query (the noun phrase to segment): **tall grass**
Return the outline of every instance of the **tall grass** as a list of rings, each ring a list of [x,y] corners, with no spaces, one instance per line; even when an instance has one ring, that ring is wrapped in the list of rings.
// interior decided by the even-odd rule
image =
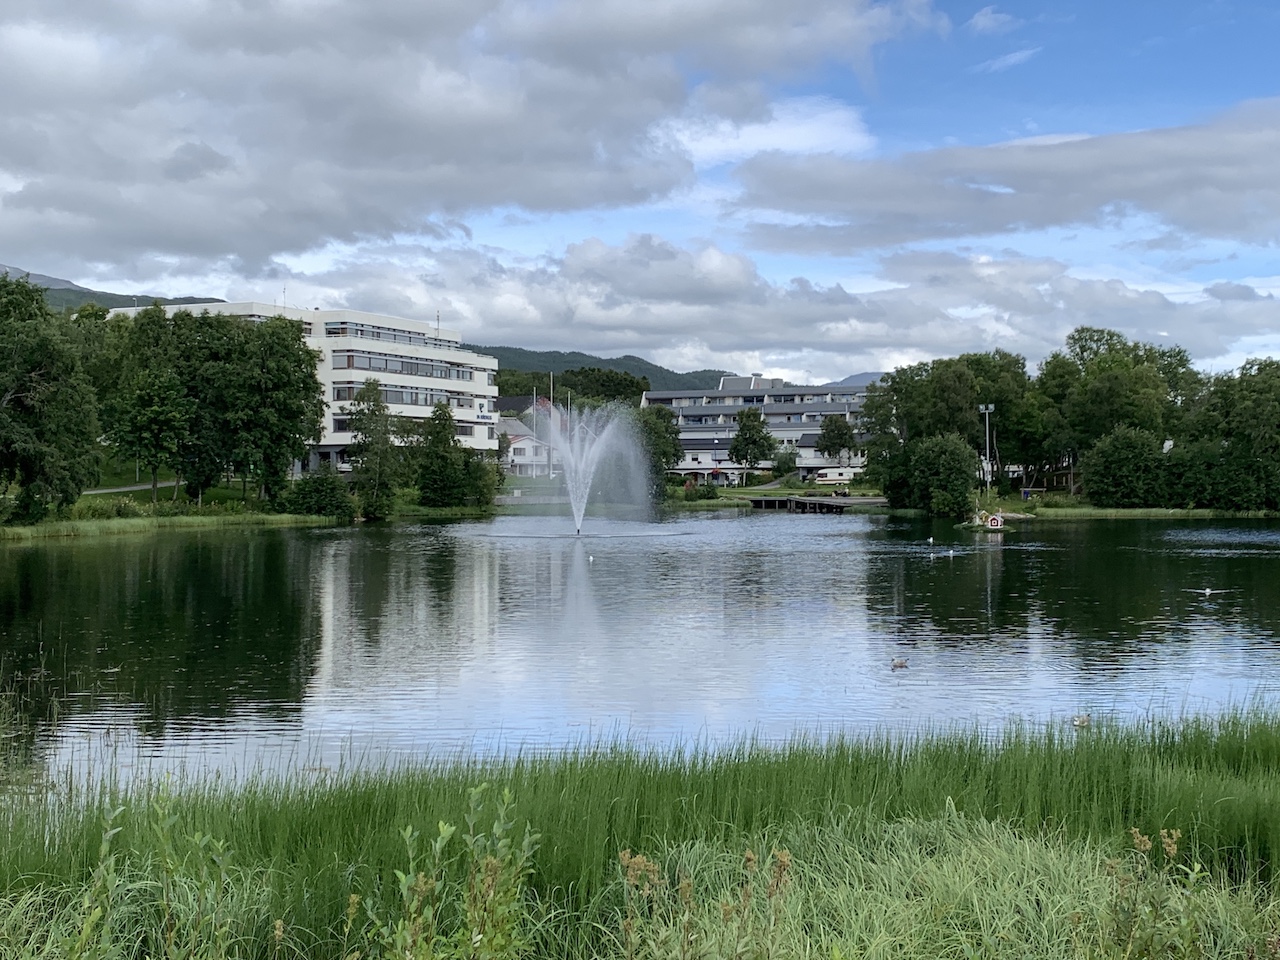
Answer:
[[[161,516],[129,517],[44,522],[33,526],[0,526],[0,542],[28,542],[41,539],[83,537],[154,532],[159,530],[180,529],[206,529],[240,527],[330,526],[335,522],[330,518],[284,514],[238,513]]]
[[[90,884],[98,865],[103,818],[118,807],[116,846],[140,863],[157,862],[165,854],[148,813],[160,794],[184,835],[218,838],[263,891],[261,916],[283,917],[321,940],[332,936],[354,891],[389,911],[396,905],[390,878],[405,860],[403,826],[431,832],[436,822],[462,823],[468,815],[468,788],[485,781],[510,789],[519,800],[519,825],[531,824],[543,837],[528,880],[546,915],[575,916],[596,932],[573,949],[598,948],[601,922],[582,919],[619,910],[618,851],[736,851],[744,843],[828,828],[827,841],[813,841],[811,862],[836,834],[845,846],[860,849],[894,824],[961,820],[969,824],[993,823],[1036,848],[1121,852],[1130,841],[1130,827],[1152,837],[1162,829],[1181,829],[1183,854],[1205,865],[1217,884],[1270,885],[1273,859],[1280,846],[1280,718],[1243,714],[1214,719],[1154,722],[1135,727],[1039,730],[1015,727],[994,738],[977,732],[928,733],[912,740],[883,737],[795,743],[778,750],[744,743],[737,750],[683,754],[611,747],[493,760],[465,759],[410,769],[322,775],[305,782],[263,779],[237,786],[211,782],[121,790],[64,788],[52,799],[15,796],[0,809],[0,889],[14,896],[46,883]]]

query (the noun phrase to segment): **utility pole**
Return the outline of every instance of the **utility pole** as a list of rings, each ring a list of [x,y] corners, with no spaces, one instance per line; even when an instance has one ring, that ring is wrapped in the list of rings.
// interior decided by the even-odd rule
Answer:
[[[986,453],[985,457],[984,472],[986,483],[986,492],[988,497],[990,496],[991,478],[990,437],[990,414],[994,412],[995,404],[979,404],[978,411],[985,416],[985,447]]]

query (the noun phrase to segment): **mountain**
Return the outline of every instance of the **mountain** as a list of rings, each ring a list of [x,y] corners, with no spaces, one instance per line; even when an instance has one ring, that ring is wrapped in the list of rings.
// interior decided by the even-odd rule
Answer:
[[[733,374],[720,370],[701,370],[684,373],[676,372],[631,355],[614,358],[604,358],[580,352],[536,351],[522,348],[465,344],[465,348],[494,357],[498,360],[500,368],[520,371],[561,373],[567,370],[591,367],[625,372],[635,376],[648,378],[652,390],[711,389],[718,387],[721,377]]]
[[[32,283],[46,288],[46,300],[50,308],[56,312],[76,309],[88,303],[95,303],[108,308],[127,307],[138,305],[145,306],[157,301],[163,304],[180,304],[210,302],[224,302],[210,297],[192,297],[164,298],[149,294],[125,295],[93,290],[62,279],[34,273],[16,267],[0,264],[0,274],[8,273],[13,278],[27,277]]]
[[[864,372],[851,375],[841,380],[823,385],[834,387],[838,386],[845,387],[864,387],[870,384],[878,381],[886,375],[882,372]]]

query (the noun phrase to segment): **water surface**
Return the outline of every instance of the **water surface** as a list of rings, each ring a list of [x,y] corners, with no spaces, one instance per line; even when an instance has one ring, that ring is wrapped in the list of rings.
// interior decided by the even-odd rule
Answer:
[[[52,769],[127,776],[169,770],[238,774],[258,768],[303,770],[452,753],[551,748],[605,738],[671,745],[965,723],[1064,722],[1074,713],[1120,719],[1275,703],[1280,673],[1280,525],[1267,521],[1191,522],[1133,521],[1041,522],[998,537],[882,517],[768,514],[688,515],[654,525],[588,519],[580,539],[566,517],[514,517],[453,525],[186,532],[0,547],[0,659],[6,680],[30,693],[35,754]]]

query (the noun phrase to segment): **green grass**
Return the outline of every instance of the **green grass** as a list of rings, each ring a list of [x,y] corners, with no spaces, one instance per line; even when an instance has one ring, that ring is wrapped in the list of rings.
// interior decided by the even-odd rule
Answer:
[[[329,518],[281,514],[244,513],[229,513],[217,515],[203,514],[167,516],[122,517],[102,519],[51,521],[32,526],[0,526],[0,542],[28,542],[42,539],[84,537],[144,533],[173,529],[189,530],[246,527],[323,526],[334,522]]]
[[[1192,908],[1226,939],[1205,955],[1244,956],[1242,943],[1261,945],[1278,918],[1271,891],[1273,862],[1280,849],[1280,717],[1236,715],[1123,728],[1008,729],[999,738],[964,732],[758,747],[688,755],[610,747],[492,761],[462,758],[415,769],[357,774],[319,773],[309,782],[257,781],[239,787],[209,781],[126,793],[68,790],[11,797],[0,810],[0,890],[13,900],[35,889],[81,890],[93,881],[106,811],[123,806],[113,844],[139,876],[170,856],[197,857],[200,836],[223,843],[256,899],[246,921],[267,952],[271,919],[282,917],[315,957],[340,954],[336,931],[353,891],[385,914],[398,904],[391,871],[407,866],[401,828],[412,824],[431,839],[437,822],[464,823],[469,786],[486,781],[514,791],[520,826],[527,820],[542,835],[528,883],[547,956],[625,955],[609,944],[627,904],[619,879],[619,850],[641,852],[657,863],[669,901],[646,908],[646,924],[701,924],[706,942],[730,935],[717,926],[722,897],[742,896],[741,851],[788,847],[795,862],[795,902],[785,906],[786,956],[964,956],[963,943],[985,956],[1084,956],[1084,943],[1099,945],[1127,908],[1119,897],[1170,898],[1164,916]],[[1158,847],[1143,863],[1106,864],[1130,847],[1129,827],[1155,838],[1161,829],[1182,830],[1179,855],[1165,860]],[[696,918],[683,920],[676,888],[683,873],[698,889]],[[156,829],[156,801],[187,852],[168,853]],[[1183,869],[1196,861],[1207,868],[1187,896]],[[759,923],[774,906],[751,900]],[[1131,885],[1115,881],[1121,868],[1135,872]]]

